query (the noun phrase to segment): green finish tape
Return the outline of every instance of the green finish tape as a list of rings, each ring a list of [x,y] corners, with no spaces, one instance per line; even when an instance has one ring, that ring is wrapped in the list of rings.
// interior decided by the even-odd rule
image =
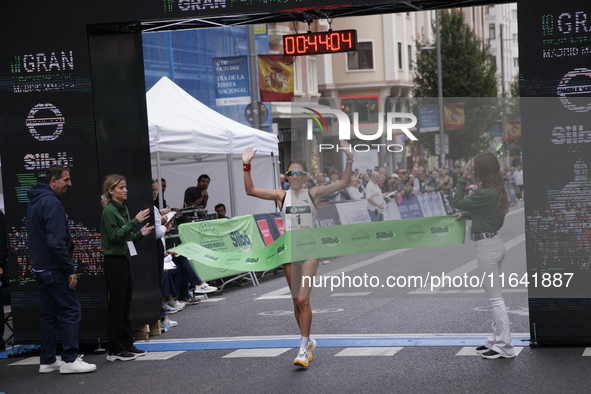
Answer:
[[[287,232],[271,244],[260,249],[240,252],[222,252],[208,249],[194,242],[185,243],[171,250],[192,260],[194,264],[198,263],[200,277],[205,280],[227,276],[249,271],[265,271],[286,263],[301,261],[314,258],[323,258],[400,249],[438,246],[464,243],[465,235],[465,220],[456,221],[454,216],[439,216],[378,222],[364,223],[304,229]]]

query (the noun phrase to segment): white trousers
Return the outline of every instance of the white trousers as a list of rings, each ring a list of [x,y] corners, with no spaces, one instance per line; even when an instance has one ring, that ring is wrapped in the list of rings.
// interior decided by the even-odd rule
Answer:
[[[514,355],[514,349],[511,343],[511,332],[508,314],[502,294],[501,282],[498,275],[502,273],[502,263],[505,253],[505,248],[502,240],[498,234],[497,236],[490,238],[486,238],[475,242],[476,245],[478,266],[481,274],[485,273],[485,280],[483,286],[487,297],[491,306],[493,319],[491,325],[492,333],[486,341],[485,346],[501,354],[510,355]],[[491,281],[490,274],[492,274],[492,284]]]

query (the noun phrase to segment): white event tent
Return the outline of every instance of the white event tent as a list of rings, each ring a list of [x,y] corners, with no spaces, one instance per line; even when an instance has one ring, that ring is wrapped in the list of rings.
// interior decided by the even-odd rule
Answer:
[[[219,203],[224,203],[230,216],[272,212],[276,210],[275,203],[245,196],[241,154],[248,145],[257,150],[251,172],[255,187],[270,189],[279,188],[278,171],[278,138],[273,134],[252,128],[230,119],[209,108],[190,95],[166,77],[162,77],[147,93],[147,103],[153,178],[166,178],[167,188],[164,197],[170,207],[182,208],[186,188],[197,185],[197,178],[202,174],[207,174],[211,179],[207,209],[209,213],[215,212],[214,207]]]

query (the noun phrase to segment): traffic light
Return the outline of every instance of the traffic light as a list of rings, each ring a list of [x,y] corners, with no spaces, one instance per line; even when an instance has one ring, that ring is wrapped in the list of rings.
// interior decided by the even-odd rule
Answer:
[[[500,158],[503,154],[503,143],[501,143],[496,146],[495,150],[497,154],[497,158]]]

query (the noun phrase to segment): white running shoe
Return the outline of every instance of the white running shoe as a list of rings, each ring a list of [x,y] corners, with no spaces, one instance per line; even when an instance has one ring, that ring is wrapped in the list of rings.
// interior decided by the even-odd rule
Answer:
[[[298,355],[295,359],[293,364],[296,365],[306,367],[309,365],[309,358],[308,351],[305,349],[299,349],[299,351]]]
[[[62,364],[60,360],[56,359],[55,363],[49,364],[40,364],[39,373],[48,373],[60,370],[61,364]]]
[[[217,287],[213,286],[210,286],[207,282],[203,282],[203,284],[195,286],[194,290],[193,291],[194,293],[198,293],[202,294],[211,293],[217,291]]]
[[[77,359],[72,362],[61,362],[60,373],[62,374],[85,373],[91,372],[96,370],[97,368],[95,364],[86,363],[82,359],[83,355],[79,355]]]
[[[314,350],[317,344],[317,343],[314,339],[310,338],[308,342],[308,352],[309,356],[308,361],[309,363],[311,361],[313,357],[312,354],[312,350]]]
[[[173,301],[166,301],[166,305],[167,304],[172,307],[177,309],[182,310],[185,306],[185,304],[180,302],[176,300],[171,300]]]

